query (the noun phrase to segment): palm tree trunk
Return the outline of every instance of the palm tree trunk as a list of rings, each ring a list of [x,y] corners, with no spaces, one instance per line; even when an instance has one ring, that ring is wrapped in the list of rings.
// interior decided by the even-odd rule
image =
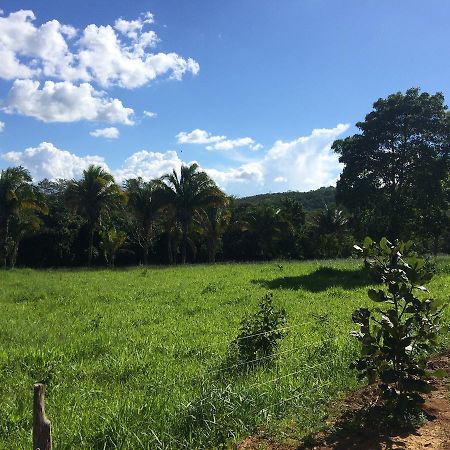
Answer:
[[[181,263],[184,264],[186,263],[187,255],[187,250],[188,230],[188,224],[186,221],[182,226],[182,237],[181,256]]]
[[[172,244],[172,238],[170,232],[168,232],[167,235],[167,251],[168,263],[171,264],[173,263],[173,259]]]
[[[216,250],[216,246],[213,238],[210,238],[208,241],[208,259],[209,263],[215,263]]]
[[[3,265],[6,270],[7,266],[8,249],[9,231],[9,225],[10,221],[8,216],[5,222],[5,233],[3,245],[3,252],[2,256],[3,260]]]
[[[24,235],[23,233],[19,233],[13,246],[10,257],[10,262],[9,264],[11,269],[13,269],[15,267],[17,260],[19,246],[22,239]]]
[[[147,240],[146,239],[143,245],[143,259],[144,265],[148,265],[148,260],[149,248],[149,244]]]
[[[89,232],[89,238],[88,257],[88,266],[90,267],[92,264],[93,254],[93,250],[94,232],[94,228],[92,225]]]

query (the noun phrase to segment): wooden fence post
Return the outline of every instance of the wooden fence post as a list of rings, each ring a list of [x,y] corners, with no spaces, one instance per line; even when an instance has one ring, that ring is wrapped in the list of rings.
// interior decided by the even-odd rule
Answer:
[[[52,450],[51,426],[50,421],[45,417],[44,396],[44,388],[43,384],[35,384],[34,387],[33,412],[33,450]]]

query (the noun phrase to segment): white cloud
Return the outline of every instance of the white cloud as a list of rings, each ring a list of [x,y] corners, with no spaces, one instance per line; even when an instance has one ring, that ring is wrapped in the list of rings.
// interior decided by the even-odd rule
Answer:
[[[160,42],[158,37],[153,30],[144,31],[144,27],[153,23],[153,15],[147,11],[135,20],[118,19],[114,25],[98,26],[92,23],[80,31],[69,25],[65,25],[54,19],[39,26],[34,25],[36,18],[32,10],[19,10],[4,17],[0,15],[0,77],[6,79],[51,77],[66,81],[83,81],[99,83],[103,87],[115,84],[125,88],[135,88],[146,84],[161,76],[167,76],[174,79],[181,79],[185,73],[190,72],[195,75],[199,70],[199,64],[191,58],[186,59],[175,53],[153,53],[148,49],[152,49]]]
[[[264,184],[264,168],[260,161],[251,163],[244,164],[237,168],[232,168],[224,170],[219,170],[212,168],[205,170],[221,187],[225,188],[230,185],[250,184],[253,189],[257,188],[261,189]]]
[[[208,150],[230,150],[241,147],[248,147],[252,148],[261,144],[256,144],[254,140],[248,137],[233,139],[228,139],[215,143],[214,145],[210,145],[205,148]]]
[[[107,127],[109,128],[97,129],[89,133],[91,136],[96,137],[102,137],[110,139],[117,139],[119,136],[119,131],[117,128],[113,127]]]
[[[305,191],[334,184],[338,177],[342,166],[338,161],[338,156],[331,150],[331,146],[335,139],[342,134],[349,128],[349,124],[338,124],[335,128],[327,129],[314,129],[310,135],[286,142],[281,140],[277,141],[273,145],[262,158],[233,169],[221,170],[211,169],[207,172],[217,180],[219,184],[232,193],[249,194],[274,191],[279,191],[282,182],[282,190],[294,190]]]
[[[180,170],[181,166],[183,162],[179,157],[176,151],[156,152],[142,150],[135,153],[125,160],[121,168],[114,171],[113,173],[118,181],[122,181],[129,178],[141,177],[146,180],[157,178],[173,170]]]
[[[195,129],[190,132],[181,132],[176,135],[178,143],[183,144],[200,144],[204,145],[208,144],[206,147],[207,150],[218,150],[227,151],[242,147],[248,147],[252,150],[258,150],[262,148],[262,145],[255,142],[252,138],[248,137],[233,139],[228,139],[226,136],[214,135],[202,129]]]
[[[181,132],[176,135],[178,143],[183,144],[207,144],[219,142],[224,140],[227,138],[224,136],[215,136],[204,130],[196,129],[190,132]]]
[[[314,129],[310,135],[301,137],[291,141],[278,141],[261,157],[236,167],[229,167],[224,169],[201,166],[221,187],[231,194],[244,195],[276,191],[296,190],[305,191],[334,184],[341,170],[337,155],[331,151],[332,142],[350,127],[346,124],[339,124],[333,129]],[[29,148],[21,152],[9,152],[2,155],[3,160],[16,165],[22,165],[30,170],[35,180],[47,177],[51,179],[76,177],[90,164],[99,164],[108,169],[105,160],[99,156],[79,157],[67,151],[58,149],[51,143],[43,143],[35,148]],[[138,176],[148,179],[156,178],[175,169],[179,170],[182,164],[191,164],[181,160],[176,151],[156,152],[141,150],[128,157],[119,168],[111,171],[118,182]]]
[[[152,24],[154,21],[154,16],[150,11],[145,13],[141,14],[139,18],[131,21],[120,18],[115,21],[114,28],[121,33],[133,39],[137,39],[138,35],[138,32],[142,31],[145,24]]]
[[[157,117],[157,113],[149,111],[144,110],[143,113],[145,117],[151,118],[155,118]]]
[[[49,76],[63,78],[75,78],[81,75],[80,71],[74,65],[76,61],[75,55],[70,51],[67,41],[74,37],[76,33],[75,28],[61,24],[56,20],[51,20],[36,28],[32,23],[35,19],[34,13],[29,10],[21,10],[13,13],[6,17],[0,17],[0,53],[2,60],[0,71],[0,77],[7,79],[20,78],[35,76]]]
[[[0,133],[4,130],[5,126],[5,123],[1,121],[0,122]]]
[[[78,178],[87,167],[91,164],[99,165],[109,170],[103,157],[97,156],[90,156],[80,157],[68,151],[56,148],[52,143],[43,142],[36,147],[30,147],[21,152],[8,152],[1,155],[2,159],[11,164],[16,165],[20,165],[28,169],[35,180],[41,180],[45,178],[52,180],[63,178],[67,179]]]
[[[33,117],[45,122],[71,122],[84,120],[131,125],[135,122],[130,118],[133,114],[133,109],[124,107],[120,100],[107,98],[104,93],[96,91],[89,83],[83,83],[77,86],[69,82],[60,82],[46,81],[41,90],[39,81],[27,80],[16,80],[9,93],[3,110],[8,113],[16,113]]]

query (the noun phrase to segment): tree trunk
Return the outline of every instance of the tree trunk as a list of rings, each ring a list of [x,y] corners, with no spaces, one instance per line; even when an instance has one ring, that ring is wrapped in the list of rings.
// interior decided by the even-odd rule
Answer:
[[[13,248],[11,252],[9,265],[12,270],[15,267],[17,259],[18,254],[18,250],[20,241],[19,237],[16,242],[14,244]]]
[[[144,265],[148,265],[148,260],[149,248],[149,244],[147,239],[146,239],[143,244],[143,255]]]
[[[188,223],[186,222],[182,224],[182,237],[181,256],[181,263],[185,265],[187,258],[187,250],[188,230]]]
[[[89,268],[92,264],[93,254],[93,249],[94,233],[94,229],[93,225],[90,229],[89,234],[89,238],[88,257],[88,264]]]
[[[35,384],[34,387],[33,414],[33,450],[52,450],[51,426],[50,422],[45,416],[44,393],[44,386],[41,384]]]
[[[167,235],[167,253],[169,265],[173,263],[173,259],[172,242],[172,238],[170,234],[170,232],[168,232]]]
[[[434,256],[437,256],[439,248],[439,234],[435,234],[433,238],[433,252]]]
[[[3,252],[2,256],[3,260],[3,265],[6,270],[7,266],[8,250],[9,230],[9,223],[10,221],[8,217],[5,222],[5,233],[3,245]]]
[[[214,241],[212,240],[214,239],[209,239],[208,244],[208,259],[209,263],[215,263],[216,251],[216,246]]]

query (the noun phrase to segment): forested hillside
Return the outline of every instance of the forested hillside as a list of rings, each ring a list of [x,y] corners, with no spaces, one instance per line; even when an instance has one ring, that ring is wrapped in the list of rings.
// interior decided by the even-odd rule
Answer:
[[[335,198],[336,192],[335,187],[330,186],[328,187],[322,187],[318,189],[305,192],[290,191],[286,192],[261,194],[257,195],[239,198],[234,201],[237,206],[242,204],[258,206],[259,205],[270,205],[278,207],[287,199],[299,202],[302,204],[305,211],[313,211],[322,209],[326,205],[331,206],[335,206],[336,202]]]

